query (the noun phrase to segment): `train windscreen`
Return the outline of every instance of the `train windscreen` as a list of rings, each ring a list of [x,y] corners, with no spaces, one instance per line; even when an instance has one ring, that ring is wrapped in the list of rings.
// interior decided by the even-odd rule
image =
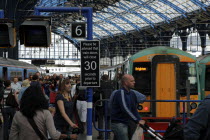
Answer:
[[[133,75],[135,79],[135,90],[137,90],[142,93],[146,95],[150,95],[151,93],[151,63],[149,62],[140,62],[142,63],[135,62],[137,63],[133,63]]]
[[[186,95],[187,88],[186,85],[186,81],[189,80],[190,86],[190,94],[192,95],[196,95],[198,93],[197,88],[197,79],[196,74],[195,63],[181,62],[180,64],[180,68],[179,83],[179,93],[182,95]]]
[[[205,91],[210,91],[210,66],[207,66],[206,70],[205,79]]]

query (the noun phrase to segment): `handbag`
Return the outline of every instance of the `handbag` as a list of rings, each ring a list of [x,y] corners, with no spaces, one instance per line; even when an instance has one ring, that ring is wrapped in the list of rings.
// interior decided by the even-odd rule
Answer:
[[[131,139],[132,140],[144,140],[143,129],[138,125]]]
[[[38,128],[38,127],[35,122],[34,119],[28,118],[27,119],[28,121],[36,133],[40,138],[42,140],[44,140],[44,136],[43,135]]]
[[[11,91],[8,95],[6,99],[6,102],[5,102],[7,106],[10,106],[16,108],[18,107],[18,104],[16,100],[14,94],[13,96],[13,92],[11,89]]]

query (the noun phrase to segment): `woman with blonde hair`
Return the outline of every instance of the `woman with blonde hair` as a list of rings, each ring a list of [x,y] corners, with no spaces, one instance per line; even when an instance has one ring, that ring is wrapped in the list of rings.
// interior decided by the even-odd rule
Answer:
[[[59,83],[59,88],[60,86],[58,93],[56,97],[56,102],[55,109],[56,107],[56,112],[54,116],[54,120],[56,129],[62,133],[70,133],[70,135],[73,128],[78,128],[78,126],[72,121],[73,115],[74,102],[70,94],[71,84],[69,79],[64,79],[60,85]],[[77,137],[76,135],[75,138],[71,138],[74,139],[78,138]]]

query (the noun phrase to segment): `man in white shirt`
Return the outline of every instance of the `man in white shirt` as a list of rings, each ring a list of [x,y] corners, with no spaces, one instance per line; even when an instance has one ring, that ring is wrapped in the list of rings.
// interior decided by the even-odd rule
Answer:
[[[18,78],[16,77],[14,77],[13,82],[11,84],[11,88],[17,92],[19,92],[21,88],[21,86],[18,81]]]

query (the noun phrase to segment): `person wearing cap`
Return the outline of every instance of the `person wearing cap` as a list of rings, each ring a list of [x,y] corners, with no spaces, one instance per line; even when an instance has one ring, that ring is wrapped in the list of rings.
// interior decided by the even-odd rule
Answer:
[[[24,92],[30,85],[30,81],[28,80],[24,80],[22,83],[22,88],[20,90],[18,97],[18,101],[20,104],[20,101]]]

